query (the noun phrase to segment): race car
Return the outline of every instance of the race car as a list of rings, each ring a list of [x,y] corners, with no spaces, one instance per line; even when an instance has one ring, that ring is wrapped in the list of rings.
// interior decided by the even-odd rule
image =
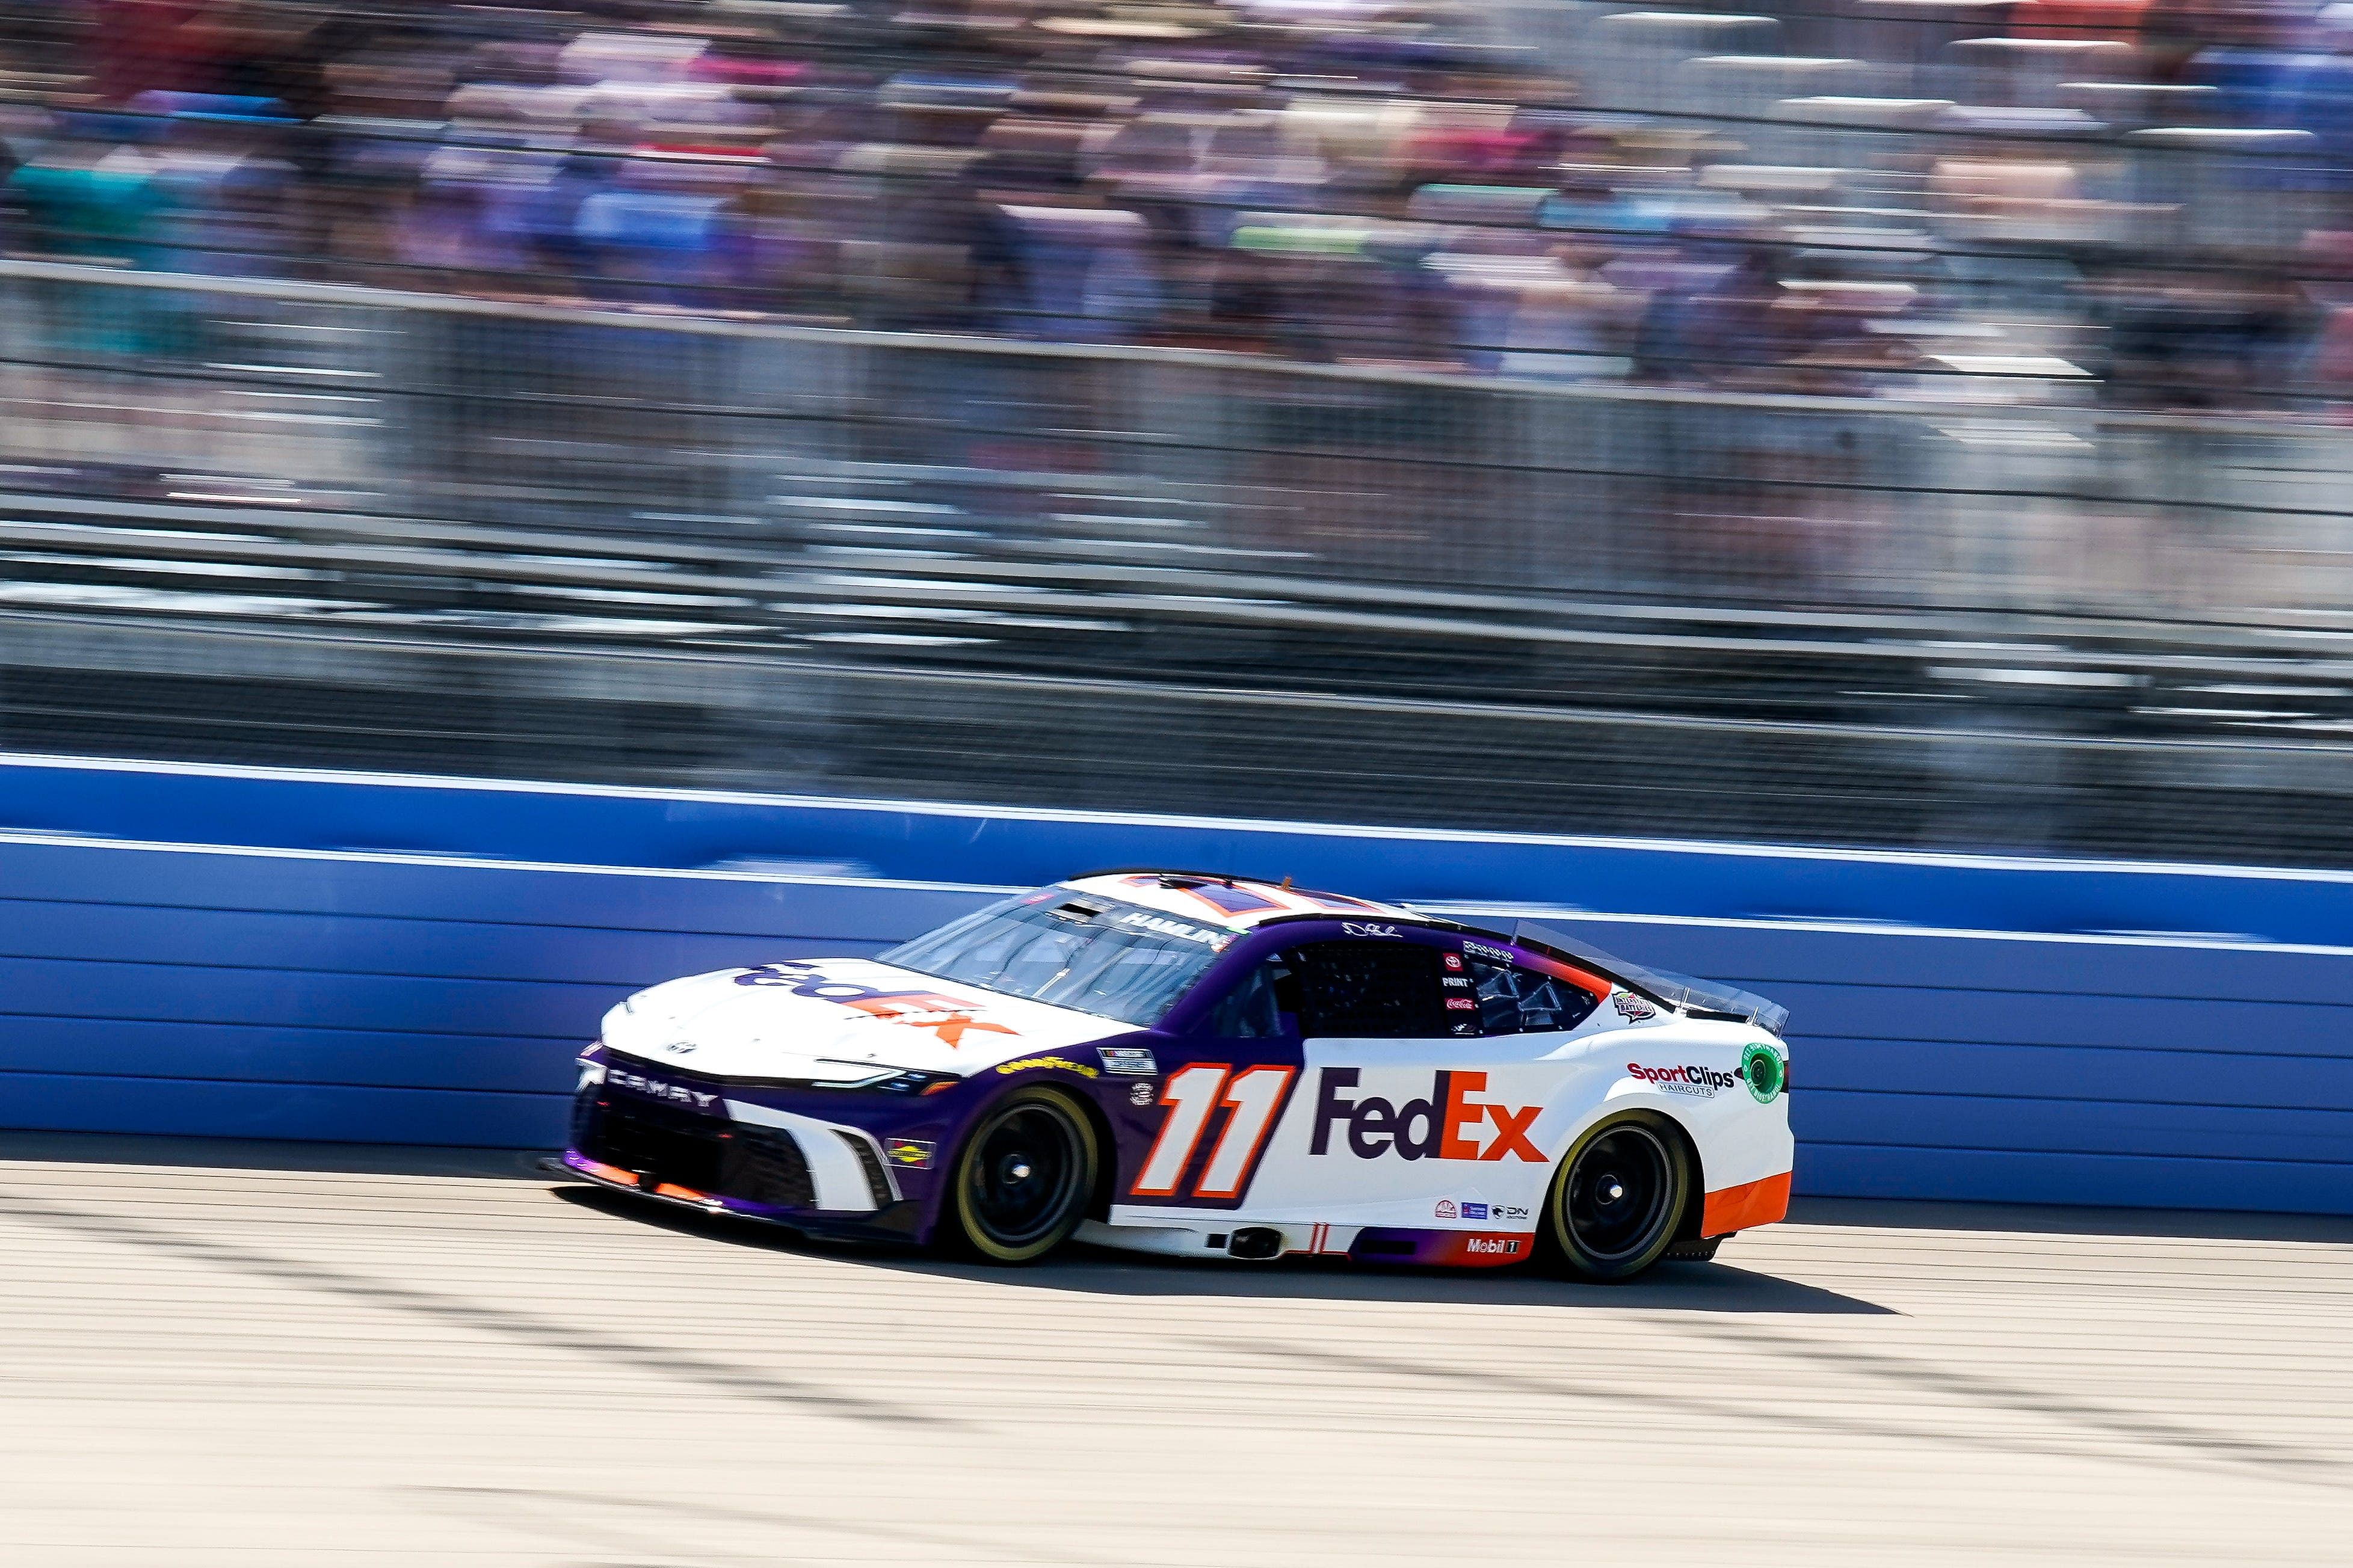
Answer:
[[[1785,1008],[1740,990],[1642,970],[1535,921],[1489,930],[1405,908],[1226,875],[1145,869],[1094,873],[996,902],[871,958],[792,959],[678,980],[636,994],[606,1015],[599,1040],[583,1054],[566,1165],[587,1180],[659,1200],[831,1236],[904,1240],[1008,1265],[1037,1261],[1070,1239],[1172,1256],[1245,1261],[1307,1254],[1382,1263],[1494,1266],[1542,1259],[1587,1280],[1627,1279],[1666,1257],[1707,1258],[1725,1236],[1783,1217],[1792,1180]]]

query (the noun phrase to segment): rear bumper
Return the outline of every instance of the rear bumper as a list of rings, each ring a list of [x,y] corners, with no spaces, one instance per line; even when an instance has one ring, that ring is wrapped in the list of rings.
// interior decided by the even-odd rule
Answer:
[[[1790,1197],[1792,1172],[1784,1173],[1705,1194],[1699,1234],[1703,1237],[1712,1237],[1778,1221],[1786,1216]]]

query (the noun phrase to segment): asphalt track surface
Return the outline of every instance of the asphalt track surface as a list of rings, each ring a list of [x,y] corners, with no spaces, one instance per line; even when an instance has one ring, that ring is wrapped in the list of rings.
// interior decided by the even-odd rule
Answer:
[[[528,1175],[422,1174],[358,1152],[246,1170],[218,1150],[0,1137],[0,1563],[243,1568],[297,1563],[513,1565],[1643,1563],[1647,1564],[2346,1563],[2353,1555],[2353,1223],[1834,1204],[1630,1288],[1582,1288],[1530,1276],[1168,1264],[1095,1254],[1007,1273],[873,1251],[825,1249]]]

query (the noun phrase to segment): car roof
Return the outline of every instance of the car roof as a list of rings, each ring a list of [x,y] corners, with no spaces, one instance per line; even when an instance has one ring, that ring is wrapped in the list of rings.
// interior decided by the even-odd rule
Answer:
[[[1126,868],[1087,874],[1059,884],[1072,890],[1116,898],[1202,924],[1245,931],[1270,920],[1323,916],[1331,918],[1370,917],[1427,924],[1440,922],[1405,907],[1298,888],[1260,879],[1151,868]]]
[[[1291,887],[1288,883],[1216,873],[1133,868],[1091,873],[1057,885],[1067,889],[1123,900],[1199,924],[1242,931],[1275,921],[1367,916],[1513,944],[1588,970],[1611,983],[1695,1017],[1754,1022],[1779,1035],[1788,1029],[1788,1008],[1750,992],[1669,972],[1656,971],[1618,958],[1555,926],[1518,919],[1507,931],[1474,926],[1397,905]]]

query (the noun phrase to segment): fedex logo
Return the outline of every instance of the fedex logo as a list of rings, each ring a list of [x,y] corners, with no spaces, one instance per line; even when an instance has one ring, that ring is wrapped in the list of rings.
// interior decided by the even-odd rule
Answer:
[[[1383,1097],[1353,1098],[1362,1074],[1356,1068],[1322,1068],[1309,1152],[1314,1156],[1329,1153],[1335,1128],[1344,1129],[1350,1153],[1369,1160],[1394,1150],[1402,1158],[1494,1162],[1513,1158],[1542,1163],[1546,1157],[1525,1135],[1541,1106],[1513,1107],[1470,1099],[1484,1090],[1487,1076],[1483,1071],[1437,1071],[1430,1096],[1396,1105]],[[1488,1132],[1483,1141],[1476,1135],[1484,1124]]]
[[[885,991],[854,982],[828,977],[818,965],[803,961],[786,961],[752,967],[733,976],[736,985],[788,988],[792,995],[827,1001],[866,1014],[885,1023],[931,1030],[946,1046],[955,1049],[967,1032],[1015,1036],[1015,1029],[975,1017],[976,1005],[929,990]]]
[[[867,1014],[886,1023],[929,1030],[952,1049],[959,1046],[965,1034],[974,1032],[1011,1036],[1017,1032],[1009,1027],[975,1018],[972,1005],[945,995],[928,992],[876,993],[858,997],[828,997],[845,1006]]]

